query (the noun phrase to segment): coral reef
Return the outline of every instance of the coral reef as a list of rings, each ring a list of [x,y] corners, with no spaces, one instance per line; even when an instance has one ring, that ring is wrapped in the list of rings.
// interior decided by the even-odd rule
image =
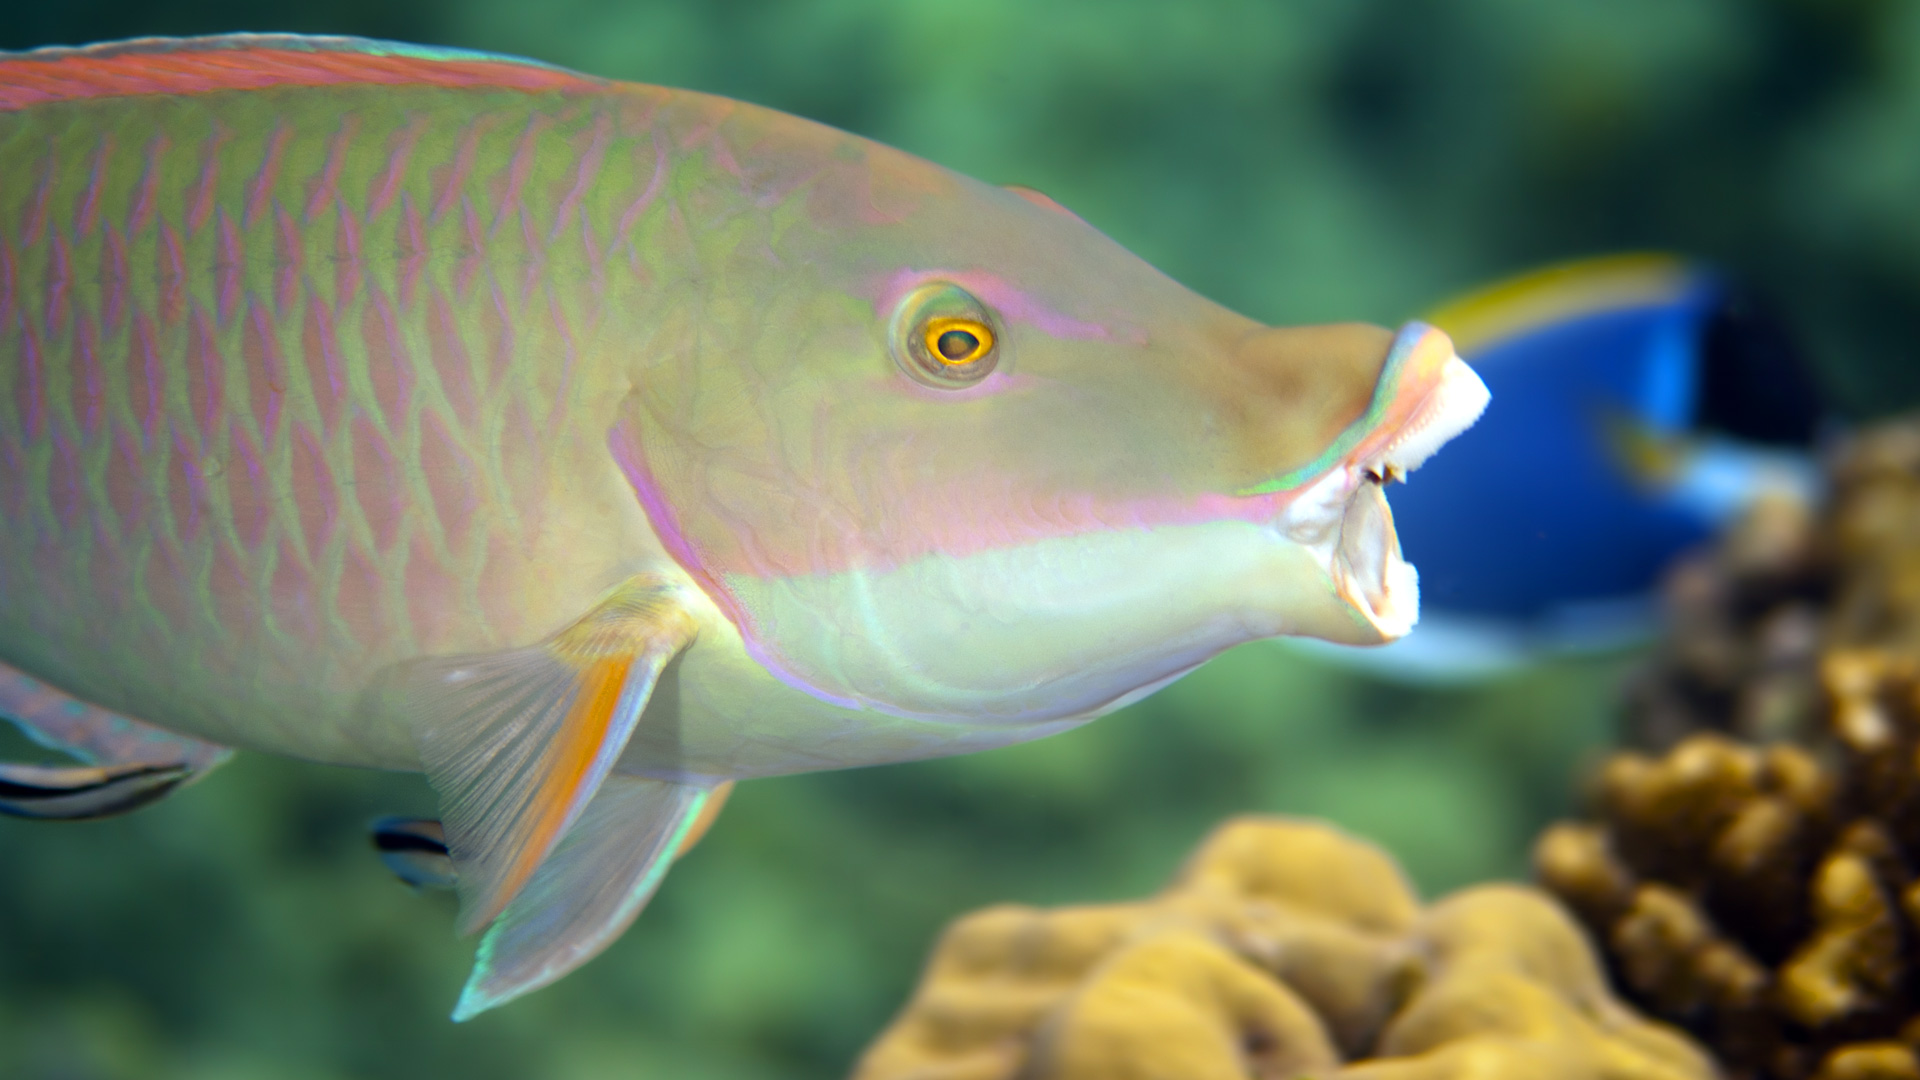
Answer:
[[[1566,911],[1539,890],[1504,884],[1467,889],[1423,910],[1394,863],[1377,849],[1323,824],[1247,816],[1225,823],[1205,842],[1168,890],[1146,902],[1047,910],[1002,905],[963,917],[945,932],[909,1005],[859,1062],[855,1080],[1277,1080],[1312,1077],[1369,1080],[1529,1077],[1683,1080],[1716,1075],[1704,1053],[1669,1028],[1643,1019],[1613,997],[1588,943]]]
[[[1595,932],[1629,1000],[1702,1036],[1735,1077],[1775,1080],[1920,1077],[1920,741],[1920,427],[1910,423],[1870,430],[1841,449],[1831,463],[1832,501],[1818,517],[1781,504],[1761,508],[1708,555],[1680,569],[1673,581],[1672,637],[1629,703],[1632,729],[1649,743],[1678,739],[1662,756],[1618,753],[1602,767],[1596,784],[1597,822],[1556,825],[1539,838],[1534,856],[1539,877]]]
[[[1787,497],[1760,501],[1712,547],[1676,566],[1665,585],[1668,631],[1627,692],[1627,739],[1642,747],[1664,750],[1698,730],[1719,731],[1760,742],[1788,739],[1819,743],[1825,709],[1818,676],[1823,649],[1860,646],[1907,655],[1920,655],[1920,419],[1870,428],[1836,449],[1826,466],[1831,499],[1819,512]]]
[[[1823,634],[1824,613],[1834,591],[1835,564],[1832,540],[1808,506],[1790,498],[1771,498],[1758,503],[1712,547],[1680,562],[1667,577],[1664,593],[1668,630],[1626,689],[1626,740],[1642,747],[1665,749],[1697,730],[1719,731],[1764,741],[1808,736],[1817,695],[1817,653]]]

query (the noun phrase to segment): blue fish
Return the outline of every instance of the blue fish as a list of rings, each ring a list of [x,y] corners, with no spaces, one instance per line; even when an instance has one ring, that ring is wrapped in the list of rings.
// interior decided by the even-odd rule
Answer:
[[[1702,543],[1757,499],[1771,494],[1810,500],[1819,485],[1809,450],[1824,421],[1818,390],[1780,323],[1713,269],[1665,254],[1625,254],[1551,266],[1479,290],[1429,313],[1425,320],[1447,331],[1498,404],[1394,496],[1394,512],[1409,557],[1421,567],[1422,623],[1409,637],[1378,649],[1312,647],[1399,679],[1470,678],[1505,670],[1544,654],[1617,646],[1641,638],[1655,625],[1657,580],[1676,556]]]

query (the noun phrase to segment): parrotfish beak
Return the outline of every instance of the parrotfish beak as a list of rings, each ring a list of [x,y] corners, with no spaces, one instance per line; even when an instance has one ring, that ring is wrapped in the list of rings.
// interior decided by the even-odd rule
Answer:
[[[1325,470],[1306,480],[1283,510],[1278,525],[1289,539],[1307,548],[1323,569],[1337,594],[1365,624],[1354,627],[1353,644],[1379,644],[1404,636],[1418,620],[1418,573],[1403,558],[1384,487],[1416,470],[1445,443],[1475,422],[1491,400],[1483,381],[1456,355],[1447,334],[1417,321],[1402,328],[1393,340],[1366,413],[1343,433],[1318,463]]]

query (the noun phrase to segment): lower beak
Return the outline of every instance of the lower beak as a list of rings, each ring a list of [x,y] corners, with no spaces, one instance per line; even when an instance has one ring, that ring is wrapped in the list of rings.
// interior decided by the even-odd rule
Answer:
[[[1301,528],[1300,540],[1311,539],[1338,594],[1366,624],[1357,644],[1384,643],[1405,635],[1419,618],[1418,579],[1415,569],[1403,559],[1383,485],[1414,471],[1445,443],[1476,421],[1491,398],[1479,377],[1458,357],[1445,333],[1415,322],[1399,331],[1383,371],[1362,437],[1339,463],[1301,493],[1287,513],[1289,535]]]

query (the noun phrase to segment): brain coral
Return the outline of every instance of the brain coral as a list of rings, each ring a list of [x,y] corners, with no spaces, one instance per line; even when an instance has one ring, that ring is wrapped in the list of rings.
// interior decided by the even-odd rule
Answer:
[[[1399,1080],[1559,1078],[1563,1080],[1683,1080],[1715,1076],[1711,1063],[1685,1038],[1616,1001],[1584,936],[1558,903],[1531,887],[1492,885],[1465,890],[1423,910],[1397,867],[1380,850],[1321,823],[1247,816],[1225,823],[1205,842],[1170,888],[1147,902],[1047,910],[1003,905],[965,916],[944,932],[914,997],[856,1067],[855,1080]]]

